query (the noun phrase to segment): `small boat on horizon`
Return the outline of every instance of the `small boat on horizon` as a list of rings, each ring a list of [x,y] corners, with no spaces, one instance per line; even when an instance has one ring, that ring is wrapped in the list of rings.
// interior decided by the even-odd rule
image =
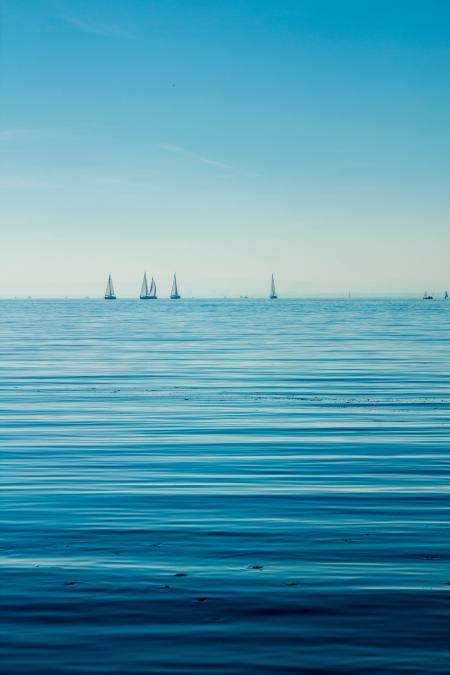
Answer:
[[[176,276],[176,274],[174,274],[171,292],[170,297],[170,299],[180,299],[181,297],[178,292]]]
[[[272,273],[270,289],[270,293],[269,298],[272,299],[277,299],[278,297],[277,293],[276,292],[274,278],[273,274]]]
[[[104,299],[107,300],[114,300],[117,298],[116,297],[113,284],[111,275],[109,275],[106,289]]]
[[[444,300],[447,300],[449,296],[448,293],[447,289],[444,294]]]
[[[140,295],[140,299],[145,300],[150,300],[157,299],[156,290],[156,286],[153,276],[151,279],[150,288],[148,285],[147,276],[145,272],[141,288]]]
[[[433,300],[434,298],[433,294],[430,294],[426,291],[425,290],[423,297],[424,300]]]

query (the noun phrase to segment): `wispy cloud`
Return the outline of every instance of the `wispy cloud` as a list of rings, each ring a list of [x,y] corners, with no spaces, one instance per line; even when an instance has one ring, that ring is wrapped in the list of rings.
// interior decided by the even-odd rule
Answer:
[[[39,137],[41,133],[38,129],[22,128],[9,128],[7,129],[0,129],[0,141],[13,141],[25,139],[31,139]]]
[[[120,26],[93,21],[89,18],[79,17],[72,14],[62,13],[58,13],[58,18],[76,30],[86,33],[104,36],[130,38],[134,37],[132,33]]]
[[[30,176],[9,176],[4,178],[0,176],[0,190],[8,191],[11,190],[46,190],[57,189],[61,187],[61,185],[55,182]]]
[[[8,174],[0,175],[0,190],[4,191],[41,190],[51,190],[58,189],[69,190],[73,189],[106,188],[122,189],[146,187],[146,177],[132,176],[109,173],[109,168],[104,167],[88,168],[62,169],[57,171],[41,172],[35,175],[26,173]]]
[[[162,150],[183,156],[194,161],[201,163],[223,170],[244,176],[250,178],[255,178],[259,176],[258,173],[245,171],[223,162],[211,158],[202,154],[197,153],[184,147],[173,144],[163,143],[157,145]]]
[[[145,187],[146,183],[144,179],[139,180],[137,179],[125,177],[98,176],[94,180],[95,184],[114,187],[124,187],[124,188],[128,187],[132,188],[141,186]]]
[[[222,169],[233,171],[236,171],[236,169],[230,165],[210,158],[206,156],[192,151],[183,147],[176,145],[163,143],[158,145],[161,149],[184,156],[193,160]]]

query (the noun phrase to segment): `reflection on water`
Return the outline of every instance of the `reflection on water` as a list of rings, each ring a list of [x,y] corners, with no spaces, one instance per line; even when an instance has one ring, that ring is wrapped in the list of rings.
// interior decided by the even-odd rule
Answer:
[[[113,304],[100,301],[1,301],[0,306],[0,440],[1,534],[0,655],[2,673],[320,673],[447,673],[449,660],[450,578],[450,304],[409,301],[193,301],[144,303],[120,300]]]

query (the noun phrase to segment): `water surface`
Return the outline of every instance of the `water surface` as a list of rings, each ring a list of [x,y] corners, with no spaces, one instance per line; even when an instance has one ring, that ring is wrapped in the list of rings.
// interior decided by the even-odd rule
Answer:
[[[0,576],[0,669],[6,673],[112,673],[122,674],[166,673],[449,673],[450,654],[450,303],[403,300],[215,301],[29,301],[0,301]]]

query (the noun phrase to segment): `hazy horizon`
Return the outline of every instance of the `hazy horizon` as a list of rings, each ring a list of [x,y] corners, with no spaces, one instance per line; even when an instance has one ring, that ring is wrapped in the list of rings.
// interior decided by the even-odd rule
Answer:
[[[419,296],[426,289],[440,293],[450,286],[449,167],[448,113],[450,100],[450,6],[436,1],[381,2],[369,8],[354,0],[312,2],[308,0],[185,3],[178,1],[148,3],[141,0],[103,3],[80,0],[3,0],[1,12],[0,213],[1,224],[0,296],[101,296],[111,271],[120,296],[136,296],[145,269],[168,294],[172,272],[178,273],[183,295],[265,295],[273,270],[281,296],[357,293]]]
[[[283,294],[277,289],[278,296],[277,300],[392,300],[423,300],[422,293],[401,292],[395,293],[366,293],[357,291],[312,293]],[[70,295],[44,295],[40,294],[30,295],[17,295],[12,296],[0,295],[0,300],[104,300],[104,291],[97,294],[89,295],[74,294]],[[269,293],[244,293],[231,295],[209,294],[202,295],[182,294],[180,299],[187,300],[213,301],[220,300],[269,300]],[[116,300],[139,300],[139,292],[127,295],[122,294],[115,288]],[[169,289],[157,290],[157,300],[171,300]],[[437,291],[430,291],[434,299],[444,299],[445,289]]]

